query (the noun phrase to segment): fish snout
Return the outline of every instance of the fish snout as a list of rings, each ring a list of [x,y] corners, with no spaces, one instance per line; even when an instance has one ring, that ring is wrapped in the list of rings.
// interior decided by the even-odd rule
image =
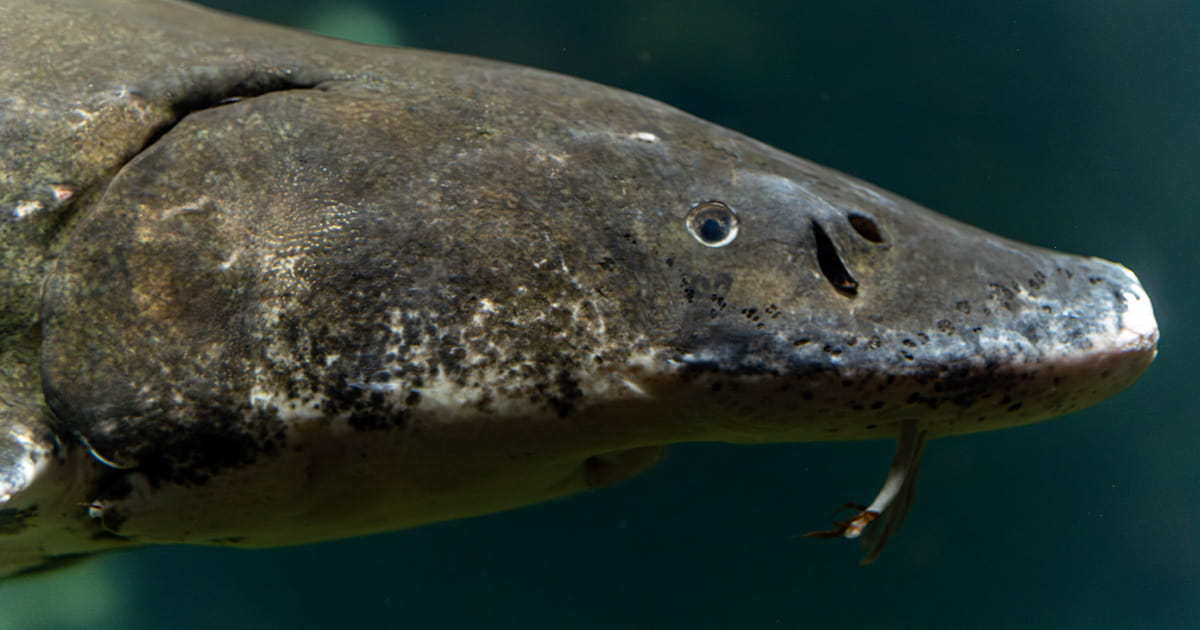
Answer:
[[[1056,320],[1059,325],[1058,344],[1049,349],[1045,362],[1059,378],[1074,381],[1080,389],[1077,409],[1095,404],[1132,385],[1156,358],[1159,332],[1151,301],[1136,275],[1123,265],[1095,257],[1083,261],[1089,271],[1086,281],[1093,291],[1071,304],[1064,304],[1064,313]],[[1082,329],[1084,324],[1091,333],[1075,340],[1071,331]],[[1047,389],[1052,392],[1057,381],[1052,380]]]
[[[1100,348],[1122,353],[1146,354],[1151,361],[1156,355],[1159,332],[1151,301],[1136,275],[1129,269],[1120,264],[1097,258],[1091,258],[1093,263],[1109,270],[1111,276],[1123,277],[1126,282],[1122,287],[1119,280],[1114,281],[1115,289],[1113,295],[1116,302],[1115,308],[1117,319],[1117,325],[1107,348]]]
[[[1150,298],[1135,275],[1124,266],[1097,258],[1077,256],[1005,241],[991,241],[989,256],[970,256],[961,248],[939,261],[916,261],[941,270],[940,276],[893,265],[877,277],[865,272],[857,296],[842,298],[855,304],[854,316],[810,312],[792,328],[755,334],[724,327],[700,329],[677,360],[698,416],[720,417],[718,438],[739,441],[789,441],[862,439],[897,435],[901,424],[914,418],[931,437],[977,432],[1028,424],[1081,410],[1112,396],[1133,384],[1155,358],[1159,333]],[[927,281],[903,286],[902,292],[888,290],[901,285],[894,278],[906,273],[920,273]]]

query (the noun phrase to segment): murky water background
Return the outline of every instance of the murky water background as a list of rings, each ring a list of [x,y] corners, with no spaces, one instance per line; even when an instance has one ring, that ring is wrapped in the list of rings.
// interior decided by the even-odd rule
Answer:
[[[676,447],[659,469],[615,488],[524,510],[365,539],[263,553],[176,548],[113,555],[58,575],[0,586],[0,628],[136,629],[393,627],[416,628],[1054,628],[1200,628],[1200,446],[1196,318],[1200,197],[1200,5],[1189,1],[1079,3],[809,2],[509,2],[455,1],[324,3],[211,0],[212,5],[355,38],[469,53],[539,66],[644,93],[793,152],[879,184],[947,214],[1013,238],[1124,262],[1139,274],[1153,299],[1163,334],[1160,359],[1133,390],[1092,410],[1030,428],[934,441],[928,449],[915,511],[878,565],[862,569],[853,544],[790,539],[793,534],[825,526],[831,508],[847,500],[869,500],[887,468],[891,443]]]

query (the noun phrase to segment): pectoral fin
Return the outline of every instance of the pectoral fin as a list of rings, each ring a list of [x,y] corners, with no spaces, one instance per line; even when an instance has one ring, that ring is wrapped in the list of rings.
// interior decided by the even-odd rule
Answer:
[[[927,432],[920,430],[916,418],[902,421],[896,452],[882,488],[870,505],[865,507],[855,504],[846,504],[860,511],[849,520],[836,522],[835,529],[805,533],[806,537],[832,538],[836,537],[857,538],[863,535],[863,547],[866,552],[861,562],[862,566],[870,564],[878,557],[889,538],[900,528],[912,503]]]

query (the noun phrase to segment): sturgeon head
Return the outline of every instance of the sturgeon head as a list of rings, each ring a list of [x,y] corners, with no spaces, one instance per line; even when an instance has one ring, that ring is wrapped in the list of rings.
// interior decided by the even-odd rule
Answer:
[[[956,222],[883,190],[636,95],[528,68],[421,51],[367,47],[307,36],[175,4],[104,27],[139,41],[136,53],[116,45],[90,50],[92,73],[57,77],[85,103],[39,121],[43,134],[6,149],[26,161],[85,110],[108,133],[134,147],[104,175],[84,170],[72,220],[47,223],[54,259],[39,307],[35,354],[13,354],[24,383],[19,406],[5,402],[4,519],[0,557],[9,572],[104,548],[175,542],[253,547],[310,542],[493,512],[611,483],[650,466],[664,444],[688,441],[758,442],[900,438],[901,448],[881,498],[832,533],[855,536],[878,514],[903,516],[924,438],[1021,425],[1082,409],[1130,385],[1154,357],[1157,332],[1150,302],[1132,273],[1116,264],[1015,243]],[[73,20],[71,29],[101,28],[98,20]],[[38,24],[65,18],[38,13]]]

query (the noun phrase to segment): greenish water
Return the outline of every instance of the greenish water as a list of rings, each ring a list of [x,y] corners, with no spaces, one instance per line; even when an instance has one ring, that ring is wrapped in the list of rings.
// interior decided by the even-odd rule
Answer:
[[[879,563],[863,570],[854,544],[791,539],[792,534],[824,526],[833,505],[872,496],[887,467],[890,443],[677,447],[659,469],[612,489],[520,511],[366,539],[262,553],[174,548],[112,556],[51,577],[0,586],[0,628],[180,629],[378,627],[437,628],[1054,628],[1200,628],[1200,435],[1193,363],[1200,354],[1200,336],[1186,326],[1196,320],[1200,179],[1200,6],[1193,2],[794,2],[460,2],[256,3],[213,0],[212,5],[362,38],[474,54],[535,65],[644,93],[793,152],[879,184],[947,214],[1013,238],[1124,262],[1139,274],[1153,299],[1163,334],[1160,359],[1134,389],[1092,410],[1029,428],[935,441],[928,447],[916,509]]]

